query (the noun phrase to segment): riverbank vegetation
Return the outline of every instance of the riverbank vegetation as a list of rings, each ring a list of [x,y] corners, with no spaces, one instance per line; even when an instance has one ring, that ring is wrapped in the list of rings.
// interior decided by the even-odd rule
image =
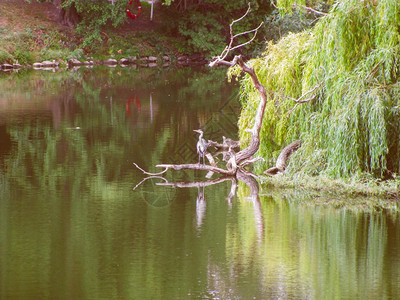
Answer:
[[[306,185],[316,176],[345,180],[346,187],[361,186],[365,183],[375,186],[375,194],[398,195],[400,163],[398,82],[399,32],[399,4],[389,0],[365,1],[342,0],[335,3],[314,1],[307,8],[302,1],[276,1],[273,6],[267,1],[251,0],[252,12],[234,29],[240,32],[253,28],[261,19],[264,23],[251,47],[240,48],[237,54],[242,54],[245,58],[254,57],[264,49],[268,40],[267,49],[260,57],[249,61],[268,92],[268,100],[261,132],[261,144],[258,153],[266,161],[257,165],[259,172],[272,166],[282,147],[300,138],[303,145],[291,158],[283,180],[289,185]],[[247,1],[167,1],[155,7],[154,20],[150,21],[151,6],[144,2],[140,17],[131,21],[126,15],[126,1],[37,1],[11,0],[0,4],[0,63],[17,63],[28,65],[36,61],[53,60],[63,63],[72,58],[83,60],[89,57],[97,59],[168,55],[177,57],[182,54],[199,55],[209,58],[221,51],[229,38],[228,21],[238,17],[247,9]],[[247,129],[251,127],[259,96],[246,76],[242,79],[242,112],[239,124],[240,138],[243,148],[249,140]],[[277,184],[275,179],[264,179],[269,184]],[[229,73],[238,75],[238,69],[233,68]]]
[[[399,26],[400,4],[393,1],[363,1],[343,0],[335,3],[328,14],[324,14],[313,28],[297,34],[290,34],[275,44],[270,42],[263,55],[249,62],[256,70],[261,82],[268,91],[268,103],[266,108],[262,130],[262,140],[258,154],[266,159],[265,163],[259,165],[260,170],[270,167],[282,148],[294,140],[302,139],[302,146],[292,157],[286,175],[293,180],[321,175],[331,178],[340,178],[353,182],[375,182],[379,187],[389,178],[393,183],[391,190],[398,191],[400,166],[399,121],[399,72],[400,30]],[[250,135],[245,130],[251,127],[259,96],[251,83],[251,79],[248,75],[242,79],[242,100],[243,108],[239,123],[241,140],[245,145]],[[230,72],[235,75],[237,68]]]
[[[153,19],[151,20],[151,5],[145,1],[141,1],[142,9],[138,18],[131,20],[126,13],[126,8],[129,7],[136,12],[134,5],[129,5],[129,0],[111,1],[40,0],[12,0],[0,3],[0,63],[27,65],[46,60],[55,60],[61,64],[72,58],[84,61],[89,57],[98,60],[113,58],[118,59],[131,57],[152,56],[161,57],[165,55],[176,57],[184,54],[210,58],[221,51],[229,38],[229,22],[244,13],[248,6],[248,1],[231,1],[225,0],[216,2],[211,0],[197,1],[174,1],[157,1],[153,9]],[[246,30],[261,21],[265,24],[261,29],[258,38],[248,47],[241,49],[241,53],[249,57],[255,56],[264,50],[266,41],[278,39],[287,32],[297,32],[312,25],[317,15],[313,14],[302,15],[298,13],[284,16],[267,1],[251,0],[252,13],[238,26],[237,31]]]
[[[58,1],[12,0],[0,4],[0,63],[28,65],[38,61],[51,60],[62,62],[72,58],[84,60],[88,57],[96,59],[131,57],[151,55],[155,56],[189,54],[200,54],[208,58],[217,45],[224,42],[224,32],[222,28],[222,21],[217,21],[221,7],[212,7],[208,4],[199,6],[189,5],[184,12],[178,5],[165,6],[158,3],[154,9],[154,19],[150,21],[151,7],[147,2],[143,1],[140,16],[132,21],[125,12],[129,1],[73,1]],[[226,11],[225,16],[236,13],[231,11]],[[236,10],[240,11],[240,5],[236,4]],[[194,24],[200,29],[195,31]]]

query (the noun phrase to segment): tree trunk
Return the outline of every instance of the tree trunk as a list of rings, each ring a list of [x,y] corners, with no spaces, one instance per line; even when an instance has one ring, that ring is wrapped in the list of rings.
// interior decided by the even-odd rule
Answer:
[[[70,7],[66,8],[62,7],[62,4],[66,1],[64,0],[54,0],[55,7],[56,6],[59,10],[59,23],[66,26],[70,27],[74,27],[75,26],[81,21],[81,17],[80,17],[74,4],[73,2]]]
[[[279,173],[283,173],[285,170],[287,166],[287,161],[290,156],[293,152],[297,151],[301,145],[301,140],[296,140],[284,148],[278,157],[276,162],[276,166],[269,169],[264,172],[264,173],[269,175],[271,176],[275,175]]]

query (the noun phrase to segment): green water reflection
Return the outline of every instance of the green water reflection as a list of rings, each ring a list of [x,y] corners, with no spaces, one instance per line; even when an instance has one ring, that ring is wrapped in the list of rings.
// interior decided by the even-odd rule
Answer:
[[[12,74],[0,74],[0,299],[211,299],[400,299],[400,220],[397,214],[352,212],[347,210],[305,205],[289,198],[253,195],[245,183],[239,183],[236,197],[228,202],[227,197],[231,189],[231,180],[204,189],[204,200],[200,196],[202,189],[179,189],[157,185],[160,179],[148,180],[133,192],[133,187],[143,179],[143,174],[132,166],[133,161],[152,172],[156,163],[197,162],[195,150],[196,136],[192,129],[203,128],[208,138],[235,137],[238,106],[235,88],[225,83],[225,70],[185,69],[156,70],[112,69],[101,68],[71,72]],[[167,174],[170,180],[190,180],[201,178],[200,174],[188,172]]]

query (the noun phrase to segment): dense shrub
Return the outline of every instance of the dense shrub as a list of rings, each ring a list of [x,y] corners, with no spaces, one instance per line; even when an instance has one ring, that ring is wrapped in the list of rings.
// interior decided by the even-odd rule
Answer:
[[[26,65],[31,64],[33,63],[33,59],[32,54],[31,52],[19,49],[17,49],[13,54],[15,60],[17,61],[22,65]]]
[[[0,64],[8,63],[12,63],[13,57],[9,53],[5,51],[0,49]]]

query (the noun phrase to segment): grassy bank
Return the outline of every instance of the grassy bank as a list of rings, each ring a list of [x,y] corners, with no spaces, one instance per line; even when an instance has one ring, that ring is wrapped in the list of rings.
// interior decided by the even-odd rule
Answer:
[[[89,57],[95,60],[102,60],[110,58],[116,59],[133,57],[152,56],[159,57],[165,55],[172,57],[177,57],[182,54],[192,54],[185,40],[165,34],[161,20],[169,17],[164,15],[162,10],[157,11],[153,21],[149,21],[150,7],[144,2],[142,16],[134,21],[127,18],[126,22],[117,28],[109,26],[102,31],[102,41],[93,41],[90,45],[83,47],[83,36],[77,34],[74,28],[63,26],[59,23],[57,9],[50,3],[40,3],[34,2],[28,3],[22,0],[11,0],[6,2],[0,2],[0,64],[9,64],[18,63],[22,65],[30,65],[37,62],[54,60],[62,64],[73,58],[83,61]]]
[[[400,181],[398,178],[393,180],[385,181],[374,180],[370,178],[360,179],[334,179],[324,176],[310,176],[303,174],[301,176],[298,174],[293,176],[285,175],[279,175],[272,177],[262,177],[261,180],[264,193],[273,195],[277,193],[291,199],[313,205],[317,205],[354,210],[373,211],[385,210],[394,211],[399,211],[400,207]]]

